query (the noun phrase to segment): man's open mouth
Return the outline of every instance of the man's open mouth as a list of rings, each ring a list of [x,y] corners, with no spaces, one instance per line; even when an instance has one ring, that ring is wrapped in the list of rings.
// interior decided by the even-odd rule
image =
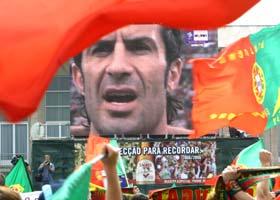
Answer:
[[[109,91],[106,91],[103,97],[107,102],[114,103],[128,103],[134,101],[137,97],[136,93],[133,91],[113,91],[107,90]]]

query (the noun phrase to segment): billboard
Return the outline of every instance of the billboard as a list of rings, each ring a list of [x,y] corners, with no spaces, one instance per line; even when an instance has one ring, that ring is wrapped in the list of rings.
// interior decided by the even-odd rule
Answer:
[[[157,188],[168,187],[175,183],[179,185],[186,184],[199,184],[204,183],[205,178],[209,178],[213,175],[220,174],[224,169],[226,167],[231,164],[241,150],[254,143],[259,139],[255,138],[206,138],[198,140],[189,140],[185,137],[171,137],[165,138],[161,136],[154,136],[149,138],[139,137],[121,137],[111,138],[117,143],[120,148],[120,152],[126,173],[126,176],[129,184],[137,184],[141,190],[148,192],[148,190]],[[86,140],[76,139],[78,140],[74,140],[75,164],[76,167],[80,166],[85,160],[85,146]]]
[[[215,141],[190,141],[184,140],[162,141],[145,141],[123,142],[120,139],[119,143],[121,156],[124,162],[127,175],[129,182],[135,184],[158,184],[179,183],[177,184],[203,183],[206,178],[216,174],[216,161],[215,155],[216,145]]]
[[[218,52],[216,30],[197,30],[181,31],[157,25],[130,25],[117,30],[103,37],[96,43],[86,49],[71,61],[72,84],[71,93],[71,135],[76,136],[88,136],[90,124],[92,131],[104,136],[119,134],[130,135],[151,134],[187,134],[192,127],[191,118],[192,98],[193,94],[191,65],[187,62],[189,58],[200,57],[209,57]]]

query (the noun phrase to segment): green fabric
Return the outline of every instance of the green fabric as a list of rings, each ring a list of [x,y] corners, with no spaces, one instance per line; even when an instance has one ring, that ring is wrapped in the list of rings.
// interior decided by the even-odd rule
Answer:
[[[265,28],[255,34],[250,35],[250,40],[253,46],[257,48],[256,58],[256,62],[261,68],[264,74],[265,86],[265,95],[262,104],[266,110],[268,117],[268,121],[266,127],[268,129],[279,124],[280,124],[280,25],[269,28]]]
[[[122,158],[121,157],[120,155],[118,160],[117,167],[117,172],[118,176],[125,175],[126,178],[125,166]],[[119,146],[117,140],[113,139],[110,139],[110,144],[115,147],[119,148]]]
[[[261,167],[261,165],[259,157],[259,152],[264,148],[264,144],[263,139],[259,139],[257,142],[247,147],[240,152],[237,157],[236,164],[239,165],[244,166],[249,168],[252,167]]]
[[[69,176],[66,180],[61,188],[52,196],[51,200],[86,200],[88,199],[89,189],[89,185],[91,173],[91,164],[89,163],[85,163],[76,171]]]
[[[32,192],[32,188],[28,173],[25,166],[24,161],[22,157],[21,156],[18,160],[18,161],[16,164],[9,173],[6,178],[5,181],[6,186],[13,188],[19,191],[20,192]]]

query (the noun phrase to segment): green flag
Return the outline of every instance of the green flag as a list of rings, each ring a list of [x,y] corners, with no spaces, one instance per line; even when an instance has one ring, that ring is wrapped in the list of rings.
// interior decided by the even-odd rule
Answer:
[[[267,117],[268,115],[268,120],[266,126],[266,130],[272,127],[280,124],[280,61],[279,57],[280,47],[280,25],[272,27],[263,29],[260,32],[250,35],[250,40],[254,47],[256,52],[256,63],[254,67],[253,74],[255,82],[254,87],[254,92],[256,96],[258,103],[262,104],[266,111]]]
[[[69,176],[66,180],[61,188],[52,196],[51,200],[86,200],[88,199],[89,189],[89,185],[91,173],[91,163],[85,163],[76,171]]]
[[[16,191],[21,192],[32,192],[32,188],[30,179],[24,163],[24,161],[22,157],[20,157],[17,162],[15,166],[12,169],[7,176],[5,180],[6,185]]]
[[[247,147],[241,151],[238,155],[236,159],[236,164],[239,165],[249,168],[252,167],[261,167],[261,165],[259,157],[259,152],[264,148],[264,144],[263,139],[259,139],[259,141]]]
[[[128,182],[126,174],[125,167],[123,160],[121,156],[120,155],[117,163],[117,173],[120,180],[120,183],[122,188],[127,187],[128,187]],[[119,147],[117,140],[113,139],[110,139],[110,144],[115,147],[116,147],[120,148]]]

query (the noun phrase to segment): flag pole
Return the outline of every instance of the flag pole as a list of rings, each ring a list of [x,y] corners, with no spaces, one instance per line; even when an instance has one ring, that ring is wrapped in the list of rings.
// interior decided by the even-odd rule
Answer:
[[[89,164],[93,165],[97,163],[99,161],[106,157],[106,154],[101,154],[95,157],[87,163],[89,163]]]

